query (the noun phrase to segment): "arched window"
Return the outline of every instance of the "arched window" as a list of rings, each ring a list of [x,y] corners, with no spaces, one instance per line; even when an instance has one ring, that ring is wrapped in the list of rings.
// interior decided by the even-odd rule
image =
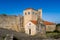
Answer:
[[[28,12],[28,15],[30,15],[30,12]]]
[[[34,12],[31,13],[34,14]]]
[[[31,23],[28,24],[31,25]]]
[[[25,14],[26,15],[27,15],[26,11]]]

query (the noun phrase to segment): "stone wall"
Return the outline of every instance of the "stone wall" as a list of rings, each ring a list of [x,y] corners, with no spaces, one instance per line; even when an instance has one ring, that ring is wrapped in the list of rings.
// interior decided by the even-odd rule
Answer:
[[[56,30],[60,32],[60,26],[58,26],[57,25]]]
[[[56,25],[46,25],[46,31],[48,32],[52,31],[51,32],[55,31],[56,27]]]
[[[22,16],[9,15],[3,16],[5,15],[0,15],[0,28],[4,28],[14,30],[18,32],[19,30],[20,32],[20,27],[24,26],[21,24],[23,24],[23,20]]]

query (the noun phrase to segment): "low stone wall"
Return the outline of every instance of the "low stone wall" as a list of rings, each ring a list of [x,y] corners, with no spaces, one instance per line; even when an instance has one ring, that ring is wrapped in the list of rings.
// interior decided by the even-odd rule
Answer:
[[[46,39],[34,38],[21,38],[18,40],[60,40],[60,39]]]
[[[46,38],[45,39],[37,37],[38,38],[28,37],[21,37],[17,40],[60,40],[60,39],[58,39]]]
[[[13,39],[8,38],[8,39],[5,40],[9,40],[60,40],[60,39],[55,39],[47,38],[45,39],[37,37],[37,38],[25,37],[21,37],[18,39],[13,37]],[[1,37],[0,36],[0,40],[4,40],[6,39]]]

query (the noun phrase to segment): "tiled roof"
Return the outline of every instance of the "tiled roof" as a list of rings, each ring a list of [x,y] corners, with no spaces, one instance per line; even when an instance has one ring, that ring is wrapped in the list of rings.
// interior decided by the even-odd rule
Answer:
[[[50,22],[46,21],[44,21],[44,24],[47,25],[54,25],[55,23]]]
[[[46,25],[54,25],[56,23],[48,22],[49,21],[44,21],[43,24]],[[35,20],[30,21],[36,25],[37,23],[37,21]]]
[[[37,23],[37,21],[35,20],[30,21],[36,25]]]

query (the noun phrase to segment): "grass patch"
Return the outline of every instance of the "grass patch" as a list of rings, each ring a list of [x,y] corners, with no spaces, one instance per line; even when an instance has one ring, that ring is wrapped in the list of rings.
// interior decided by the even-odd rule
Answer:
[[[46,32],[46,36],[49,38],[60,38],[60,32]]]

